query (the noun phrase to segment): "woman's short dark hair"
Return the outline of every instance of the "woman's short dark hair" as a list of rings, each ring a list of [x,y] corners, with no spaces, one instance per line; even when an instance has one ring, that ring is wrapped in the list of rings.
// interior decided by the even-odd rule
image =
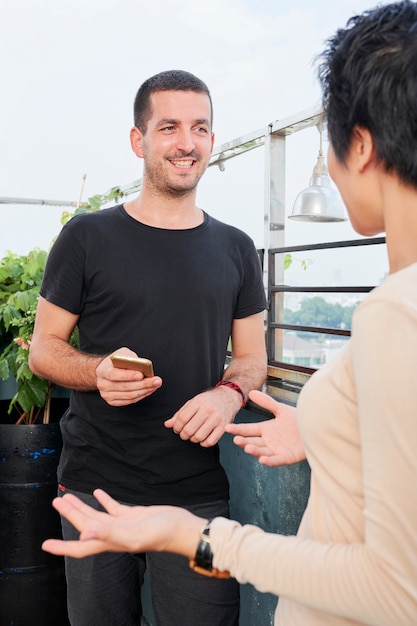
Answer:
[[[181,70],[168,70],[157,74],[147,79],[140,87],[136,95],[134,103],[134,125],[145,134],[148,120],[150,119],[152,113],[150,95],[156,92],[176,90],[183,91],[193,91],[197,93],[203,93],[207,95],[210,101],[211,117],[210,122],[212,127],[213,121],[213,108],[211,96],[207,85],[200,79],[191,73]]]
[[[349,20],[345,29],[340,29],[327,41],[325,50],[319,57],[318,75],[323,89],[323,107],[327,120],[330,139],[337,158],[343,163],[349,147],[354,126],[359,125],[369,130],[375,142],[377,159],[388,172],[395,172],[403,182],[417,187],[417,3],[405,0],[370,10]]]

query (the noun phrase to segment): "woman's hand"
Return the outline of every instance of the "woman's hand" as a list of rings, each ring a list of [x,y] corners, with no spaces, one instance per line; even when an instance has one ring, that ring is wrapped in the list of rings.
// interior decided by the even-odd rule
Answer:
[[[194,557],[199,541],[200,531],[207,520],[196,516],[182,508],[170,506],[128,506],[120,504],[103,491],[97,488],[93,494],[107,512],[98,511],[84,503],[72,494],[67,494],[62,497],[54,499],[53,505],[56,510],[80,531],[79,541],[66,541],[55,539],[47,539],[41,547],[46,551],[58,555],[63,555],[79,558],[107,551],[125,552],[165,551],[181,554],[190,558]]]
[[[258,391],[251,391],[249,397],[252,401],[260,406],[269,410],[275,415],[275,419],[254,423],[233,423],[226,426],[225,431],[235,436],[233,442],[247,453],[257,457],[260,463],[269,466],[276,466],[293,464],[306,459],[304,448],[298,429],[296,421],[296,409],[283,403],[279,403],[265,393]]]

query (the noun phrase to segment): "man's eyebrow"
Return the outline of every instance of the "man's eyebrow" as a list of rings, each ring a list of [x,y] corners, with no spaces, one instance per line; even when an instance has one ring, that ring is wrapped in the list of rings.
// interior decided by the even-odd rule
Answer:
[[[181,124],[181,121],[175,118],[162,118],[157,124],[158,127],[165,125],[174,125]],[[193,124],[204,125],[205,125],[210,128],[210,123],[208,119],[204,118],[200,118],[202,119],[197,119],[193,121]]]
[[[209,120],[205,118],[201,118],[201,119],[194,120],[196,124],[205,125],[209,127],[210,127],[210,122]]]
[[[174,118],[161,118],[163,119],[159,120],[157,126],[170,125],[174,125],[179,123],[179,120],[178,120]]]

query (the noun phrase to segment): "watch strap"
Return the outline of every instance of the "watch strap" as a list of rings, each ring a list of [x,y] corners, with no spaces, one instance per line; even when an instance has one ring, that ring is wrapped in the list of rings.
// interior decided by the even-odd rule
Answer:
[[[213,556],[210,544],[210,528],[213,520],[210,518],[201,531],[200,536],[200,540],[196,552],[195,557],[189,561],[189,565],[192,570],[202,575],[215,578],[230,578],[230,573],[227,571],[221,571],[212,566]]]

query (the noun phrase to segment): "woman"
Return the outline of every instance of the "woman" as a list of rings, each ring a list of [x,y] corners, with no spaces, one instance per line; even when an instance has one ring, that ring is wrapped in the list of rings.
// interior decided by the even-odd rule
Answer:
[[[307,457],[311,467],[311,493],[297,537],[268,534],[257,528],[221,518],[209,522],[179,508],[161,506],[145,508],[121,506],[101,490],[94,493],[108,513],[95,512],[72,496],[56,500],[53,505],[81,531],[80,542],[45,541],[43,548],[53,553],[79,557],[107,550],[166,551],[183,554],[200,573],[219,576],[228,572],[242,583],[250,582],[260,590],[280,595],[275,624],[294,626],[365,624],[394,626],[417,624],[417,391],[410,376],[417,353],[417,3],[406,0],[372,10],[352,19],[328,41],[318,69],[330,139],[328,168],[345,201],[353,227],[360,235],[371,236],[385,231],[390,269],[387,279],[355,310],[351,339],[341,355],[312,376],[300,395],[297,410],[278,403],[260,392],[251,392],[250,399],[275,413],[275,420],[254,424],[230,424],[226,430],[235,436],[235,443],[267,465],[293,463]]]

